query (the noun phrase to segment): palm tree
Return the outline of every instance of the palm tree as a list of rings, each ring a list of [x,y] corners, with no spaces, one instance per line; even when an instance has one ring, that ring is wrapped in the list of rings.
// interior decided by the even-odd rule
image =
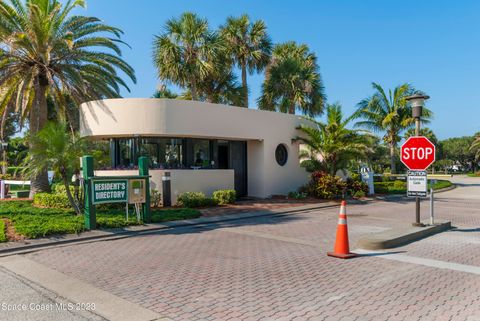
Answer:
[[[286,113],[295,114],[296,109],[300,109],[303,114],[313,117],[322,114],[326,98],[315,54],[309,51],[308,45],[298,45],[294,42],[287,42],[287,43],[276,45],[273,51],[272,57],[270,62],[266,69],[264,82],[262,86],[262,94],[258,101],[260,110],[276,110]]]
[[[222,37],[226,44],[227,49],[233,60],[241,70],[244,107],[248,108],[249,104],[248,95],[247,76],[247,72],[251,74],[262,71],[267,65],[270,59],[272,44],[271,40],[267,33],[264,21],[258,20],[252,23],[247,15],[245,14],[238,18],[232,17],[227,18],[226,24],[220,28]]]
[[[77,214],[80,215],[81,213],[80,207],[71,194],[69,180],[74,171],[78,171],[78,160],[84,150],[84,142],[77,137],[69,134],[68,127],[65,123],[57,122],[49,122],[35,135],[30,137],[31,144],[28,156],[24,161],[25,171],[31,174],[36,175],[47,169],[52,169],[55,173],[59,174],[66,189],[67,196],[70,203]]]
[[[124,44],[120,38],[122,33],[120,29],[103,24],[98,18],[70,14],[73,9],[86,6],[84,0],[67,0],[63,6],[58,0],[31,0],[27,1],[11,0],[0,2],[0,65],[0,85],[4,90],[1,98],[3,102],[15,101],[16,109],[22,116],[22,121],[28,117],[30,137],[34,137],[46,124],[48,115],[47,108],[47,96],[51,98],[53,104],[58,110],[66,105],[65,93],[78,105],[84,101],[120,96],[120,87],[129,88],[118,74],[119,69],[135,82],[134,70],[120,58],[121,54],[119,44]],[[49,191],[46,169],[42,172],[36,172],[36,176],[32,178],[31,196],[38,191]],[[31,142],[30,147],[36,148]]]
[[[390,151],[390,167],[392,175],[396,173],[396,162],[395,162],[397,146],[402,138],[401,134],[405,130],[413,126],[415,120],[412,116],[411,106],[407,102],[405,98],[417,91],[410,84],[403,84],[396,87],[393,91],[389,90],[388,95],[382,87],[376,83],[371,83],[375,92],[372,96],[362,100],[357,106],[357,110],[354,115],[354,118],[364,119],[356,123],[356,127],[362,127],[372,131],[384,133],[383,140],[389,145]],[[423,108],[423,113],[421,121],[428,124],[428,119],[432,117],[432,113],[428,108]]]
[[[154,63],[158,71],[159,78],[190,90],[193,100],[199,100],[199,85],[207,76],[211,72],[215,69],[216,56],[220,50],[223,50],[221,41],[217,34],[211,31],[206,20],[199,17],[194,13],[186,12],[181,15],[179,19],[171,19],[167,21],[164,32],[156,37],[153,50]]]
[[[435,134],[430,128],[426,127],[420,129],[420,136],[424,136],[428,138],[433,144],[437,146],[438,144],[438,140]],[[404,135],[404,139],[407,139],[411,137],[415,136],[415,128],[412,127],[406,131]]]
[[[302,164],[309,171],[322,170],[327,172],[332,175],[336,174],[337,170],[346,168],[351,161],[364,158],[369,149],[367,136],[359,130],[348,129],[347,127],[352,119],[352,117],[344,118],[341,107],[338,103],[336,104],[327,105],[326,112],[327,123],[319,122],[309,117],[310,125],[301,124],[297,129],[303,134],[295,139],[306,145],[299,157],[303,159]]]

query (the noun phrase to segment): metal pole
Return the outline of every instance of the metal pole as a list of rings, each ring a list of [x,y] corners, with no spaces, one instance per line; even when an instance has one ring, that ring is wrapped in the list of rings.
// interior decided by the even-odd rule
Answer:
[[[414,225],[417,226],[422,226],[421,222],[420,221],[420,197],[416,197],[416,201],[415,199],[416,204],[415,209],[416,207],[415,221]],[[419,136],[420,134],[420,117],[416,117],[415,120],[415,136]]]
[[[430,188],[430,224],[433,225],[434,225],[434,194],[433,183],[432,181]]]

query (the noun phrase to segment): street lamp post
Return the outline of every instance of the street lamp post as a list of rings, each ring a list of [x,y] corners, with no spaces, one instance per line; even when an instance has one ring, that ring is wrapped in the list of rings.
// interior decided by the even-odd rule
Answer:
[[[411,104],[412,108],[412,115],[415,120],[415,136],[420,136],[421,118],[424,104],[425,100],[431,98],[427,95],[415,94],[404,98]],[[411,224],[414,226],[424,226],[420,221],[420,197],[416,197],[416,209],[415,222]]]

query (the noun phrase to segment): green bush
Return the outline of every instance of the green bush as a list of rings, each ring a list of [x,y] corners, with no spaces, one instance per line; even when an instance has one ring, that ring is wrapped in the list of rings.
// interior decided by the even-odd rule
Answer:
[[[393,187],[396,189],[406,189],[406,183],[405,181],[397,180],[393,182]]]
[[[159,191],[155,189],[151,189],[151,194],[150,192],[151,200],[151,207],[153,208],[157,208],[161,207],[162,201],[162,195]]]
[[[51,187],[52,193],[57,194],[65,194],[66,196],[66,189],[64,184],[62,183],[53,183]],[[74,186],[69,186],[70,190],[71,193],[74,194]]]
[[[42,207],[53,208],[71,209],[71,205],[66,195],[66,194],[39,193],[38,194],[37,192],[34,196],[34,202],[33,200],[34,205]]]
[[[236,191],[234,190],[218,190],[214,192],[213,193],[212,198],[218,203],[216,204],[222,205],[231,204],[235,202],[236,198]]]
[[[347,179],[346,185],[347,193],[352,196],[357,197],[363,197],[367,194],[369,190],[368,185],[360,180],[359,176],[354,177]],[[358,195],[362,195],[363,193],[363,196],[354,196],[358,193]]]
[[[330,175],[324,172],[317,171],[311,174],[311,180],[307,186],[306,190],[308,194],[312,196],[317,197],[324,199],[333,199],[338,197],[342,195],[342,193],[347,187],[346,183],[342,181],[340,177],[336,176]]]
[[[42,208],[34,207],[31,201],[10,201],[8,202],[0,202],[0,224],[4,222],[1,218],[8,218],[12,223],[15,229],[16,233],[23,235],[28,238],[35,238],[42,237],[54,234],[77,233],[84,231],[84,219],[83,215],[75,215],[72,209],[47,208]],[[110,210],[106,211],[102,210],[97,210],[97,223],[100,228],[121,228],[130,225],[134,225],[143,224],[140,222],[136,222],[136,217],[132,215],[127,222],[125,219],[125,213],[123,208],[120,210]],[[200,211],[189,208],[179,208],[181,209],[152,210],[152,222],[160,222],[187,219],[195,218],[200,216]],[[0,239],[1,237],[1,231],[5,231],[0,227]]]
[[[355,192],[354,191],[353,197],[358,198],[362,198],[366,196],[366,194],[363,190],[359,190]]]
[[[306,192],[296,191],[292,191],[288,193],[287,197],[291,199],[305,199],[307,197],[307,193]]]
[[[177,204],[184,207],[189,208],[212,206],[218,205],[216,200],[215,200],[211,198],[207,198],[204,193],[200,192],[185,192],[180,195],[177,199]]]
[[[7,241],[6,232],[6,228],[5,221],[0,219],[0,244],[1,242],[5,242]]]

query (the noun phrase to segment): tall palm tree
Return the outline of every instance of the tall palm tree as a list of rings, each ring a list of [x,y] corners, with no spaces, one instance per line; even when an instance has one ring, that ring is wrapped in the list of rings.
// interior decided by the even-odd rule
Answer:
[[[47,121],[47,96],[51,98],[53,104],[60,110],[65,104],[65,92],[74,100],[77,105],[88,100],[120,96],[120,87],[129,88],[118,74],[118,69],[126,74],[132,81],[136,82],[133,69],[120,58],[121,52],[118,44],[125,44],[120,38],[122,33],[120,29],[106,25],[97,18],[70,14],[73,9],[86,6],[84,0],[68,0],[63,4],[57,0],[0,0],[0,7],[0,70],[0,87],[5,89],[1,99],[5,101],[14,101],[18,112],[22,114],[22,120],[28,117],[29,127],[32,138],[44,127]],[[32,193],[49,190],[46,169],[32,177]]]
[[[396,173],[396,156],[397,146],[402,138],[401,134],[406,130],[413,126],[415,120],[412,116],[412,110],[405,98],[413,93],[418,92],[410,85],[405,83],[396,87],[393,91],[389,90],[387,95],[386,91],[377,83],[372,83],[372,86],[375,91],[372,96],[364,99],[357,105],[357,110],[354,115],[355,118],[364,119],[356,123],[356,127],[363,127],[371,131],[384,133],[383,140],[389,145],[390,151],[390,168],[392,174]],[[422,122],[427,124],[432,116],[432,112],[428,108],[423,108]]]
[[[206,19],[202,19],[193,13],[187,12],[181,15],[179,19],[172,19],[168,20],[164,28],[164,32],[155,38],[153,56],[155,65],[158,70],[158,74],[160,79],[188,89],[191,93],[193,100],[199,100],[199,85],[207,76],[211,72],[215,69],[216,56],[220,50],[223,50],[221,41],[218,35],[210,30]]]
[[[326,98],[315,54],[309,51],[308,45],[299,45],[294,42],[288,42],[275,46],[270,63],[266,69],[264,82],[262,86],[262,94],[258,101],[260,110],[276,110],[286,113],[295,114],[296,109],[300,109],[303,114],[313,117],[322,114]]]
[[[64,123],[54,122],[49,122],[35,135],[31,137],[31,146],[27,157],[24,162],[25,171],[34,175],[47,169],[51,169],[62,178],[62,181],[66,189],[67,196],[69,201],[78,216],[81,214],[80,206],[73,197],[70,190],[70,178],[74,171],[78,171],[78,160],[84,150],[84,141],[73,135],[69,134],[68,126]]]
[[[420,129],[420,136],[424,136],[428,138],[433,144],[437,146],[438,144],[438,140],[435,134],[430,128],[426,127]],[[411,137],[415,136],[415,128],[412,127],[407,130],[404,135],[404,139],[409,139],[407,138]]]
[[[309,171],[322,170],[327,172],[332,175],[336,174],[337,170],[347,168],[350,162],[356,160],[366,158],[366,152],[370,151],[368,144],[368,137],[360,131],[347,128],[353,117],[344,118],[341,105],[337,104],[326,105],[326,123],[319,122],[310,118],[311,125],[302,124],[297,129],[303,134],[295,139],[305,144],[305,148],[300,154],[300,158],[303,159],[302,164]]]
[[[251,74],[262,71],[267,65],[270,59],[272,44],[271,40],[267,33],[267,29],[264,21],[258,20],[252,23],[247,15],[245,14],[237,18],[233,17],[228,17],[225,25],[220,28],[222,37],[226,44],[227,49],[233,60],[241,70],[243,97],[244,107],[248,108],[249,104],[248,96],[247,75],[247,71]]]

